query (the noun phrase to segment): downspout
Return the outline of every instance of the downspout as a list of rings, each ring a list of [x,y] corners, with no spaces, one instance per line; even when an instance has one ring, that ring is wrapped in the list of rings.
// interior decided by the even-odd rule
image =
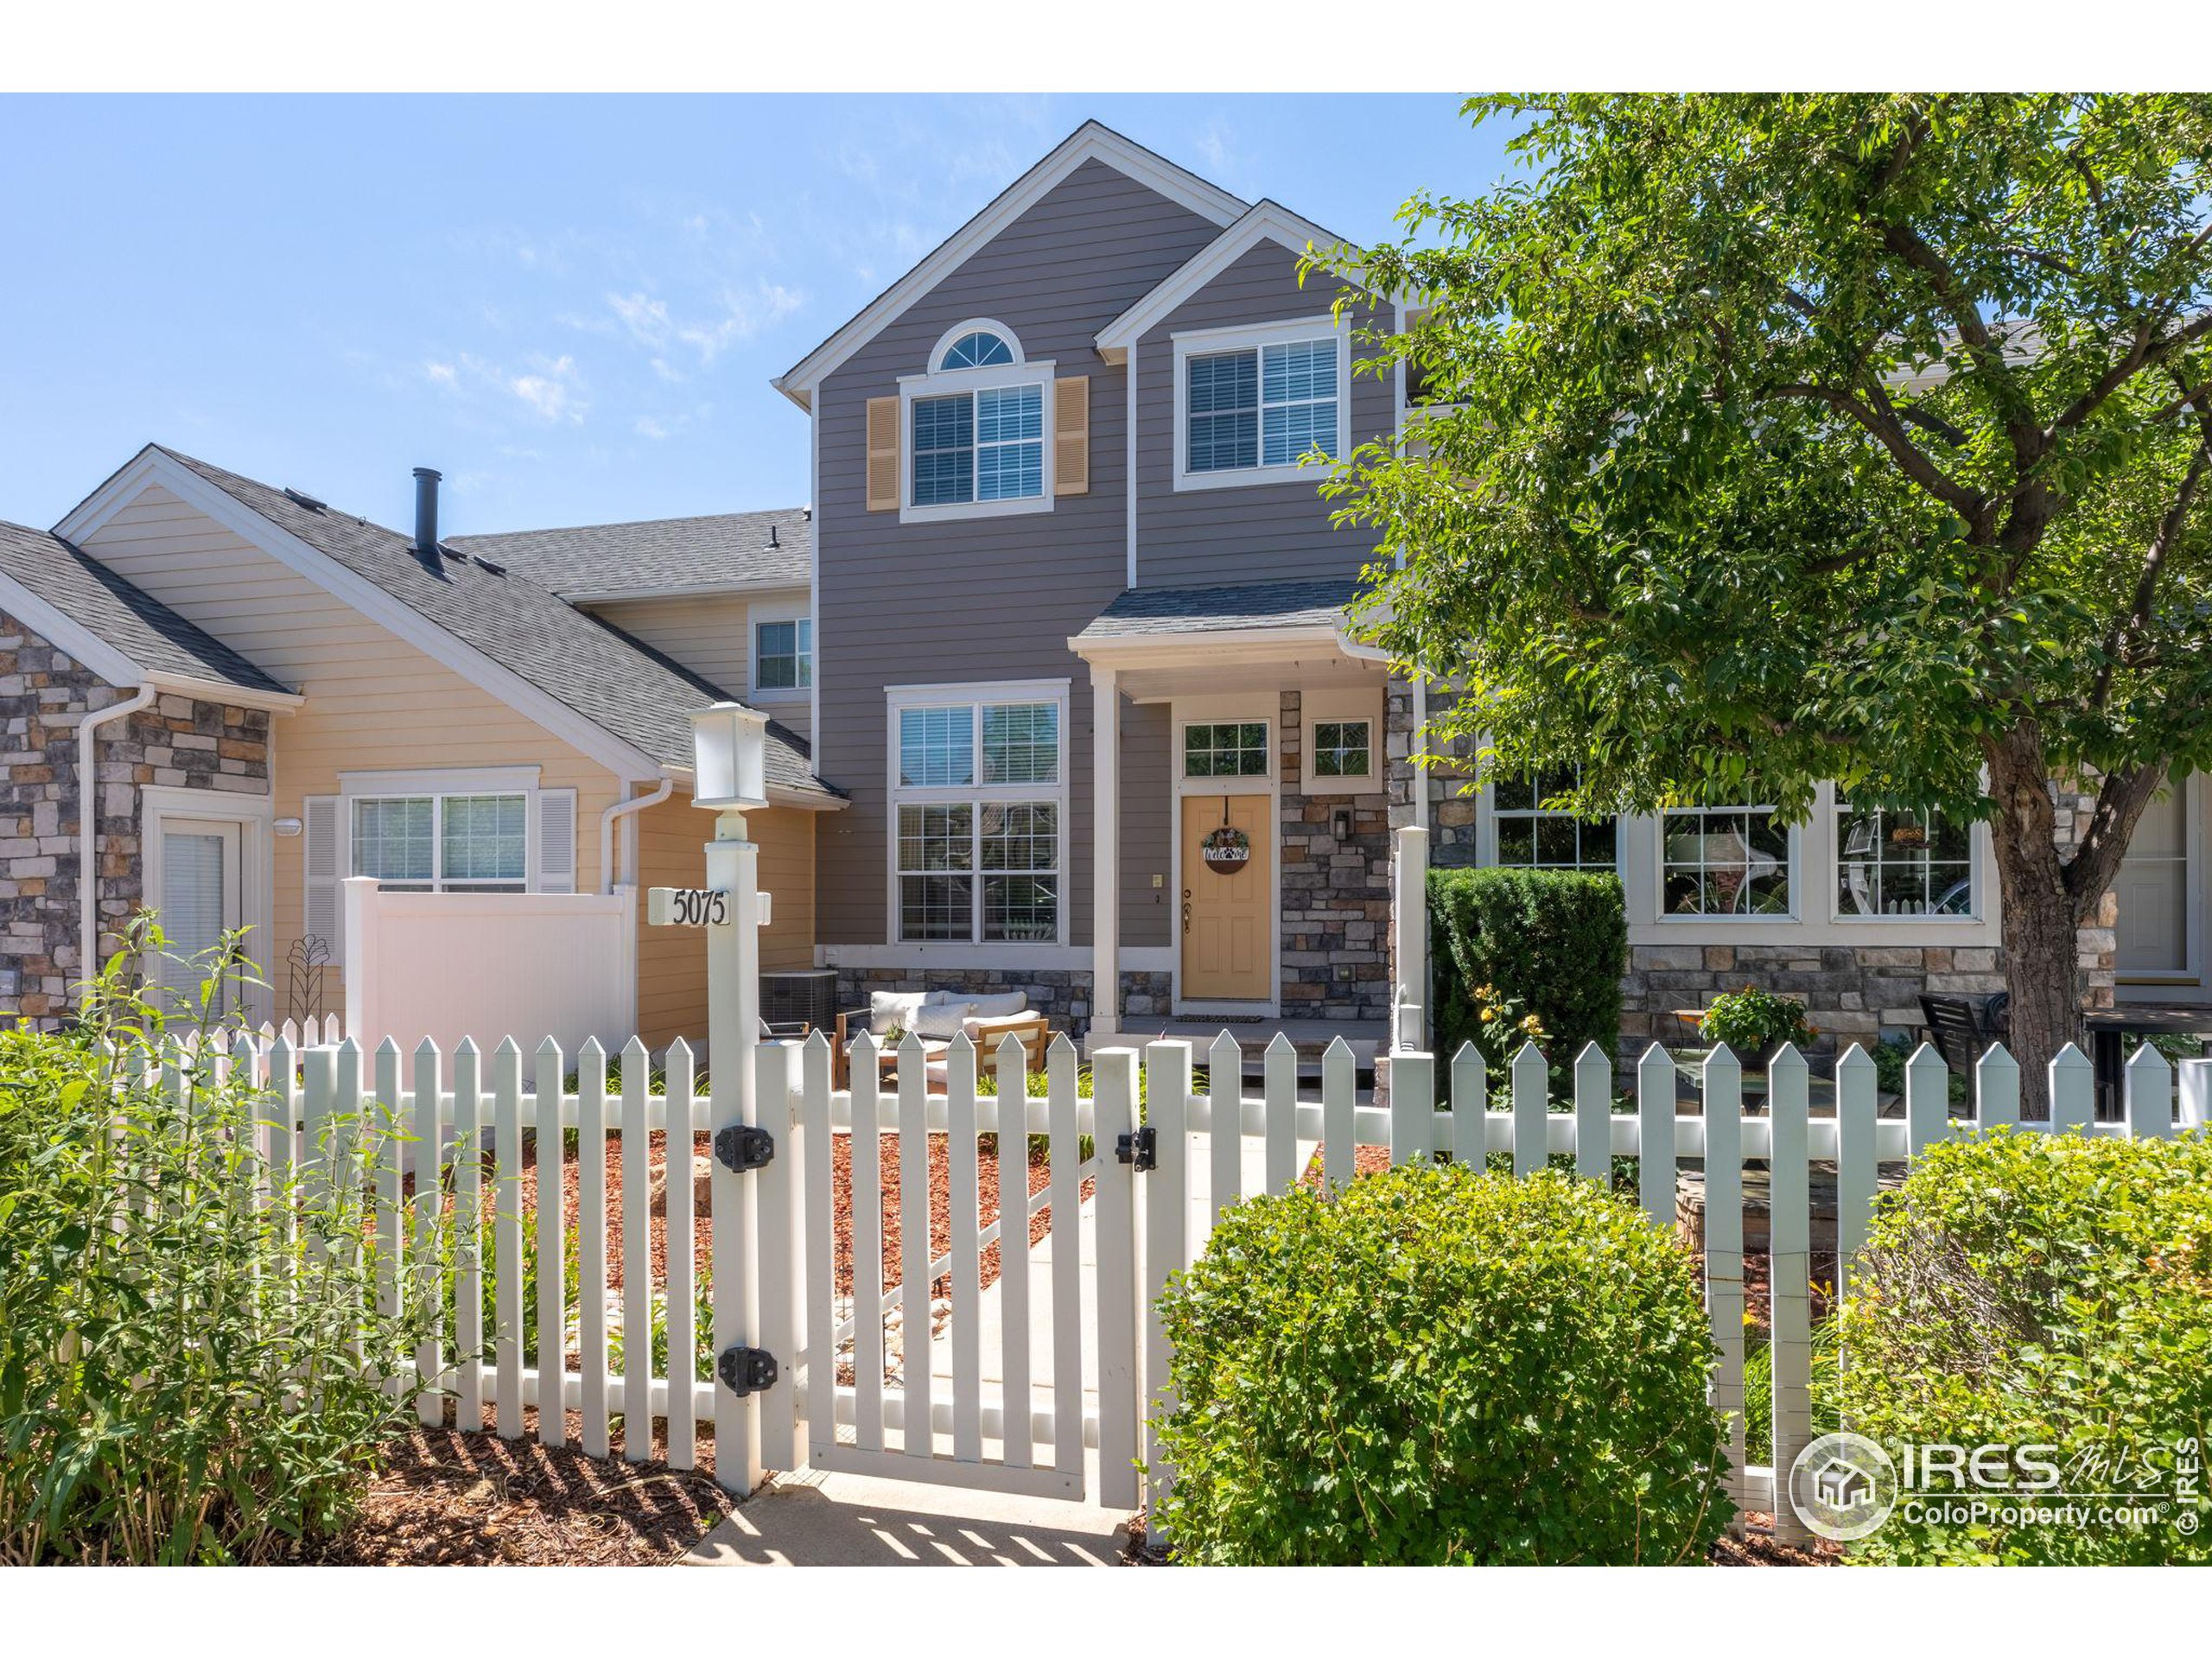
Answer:
[[[615,890],[613,856],[615,823],[619,818],[632,815],[666,800],[672,792],[674,779],[664,773],[656,790],[645,795],[616,802],[602,811],[600,822],[600,860],[602,893],[611,895]]]
[[[151,683],[142,685],[131,697],[99,710],[86,713],[78,728],[78,791],[79,800],[80,970],[85,985],[98,978],[97,939],[97,822],[99,786],[94,772],[95,735],[99,728],[148,707],[158,694]],[[78,1004],[81,1012],[84,998],[80,992]]]

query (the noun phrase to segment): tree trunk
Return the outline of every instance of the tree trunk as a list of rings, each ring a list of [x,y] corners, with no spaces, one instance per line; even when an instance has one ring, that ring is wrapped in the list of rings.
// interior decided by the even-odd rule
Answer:
[[[2022,1106],[2027,1116],[2047,1117],[2049,1109],[2048,1065],[2064,1044],[2082,1041],[2082,1003],[2075,902],[2055,836],[2055,812],[2038,734],[2031,723],[2005,734],[1990,751],[1990,788],[1998,810],[1990,825],[1999,886],[2006,988],[2010,997],[2007,1046],[2021,1069]]]

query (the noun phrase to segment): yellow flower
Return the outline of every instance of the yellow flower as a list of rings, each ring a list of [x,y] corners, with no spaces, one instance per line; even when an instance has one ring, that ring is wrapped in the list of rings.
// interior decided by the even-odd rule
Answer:
[[[1543,1029],[1539,1017],[1532,1014],[1524,1017],[1520,1023],[1522,1029],[1533,1036],[1543,1034]]]

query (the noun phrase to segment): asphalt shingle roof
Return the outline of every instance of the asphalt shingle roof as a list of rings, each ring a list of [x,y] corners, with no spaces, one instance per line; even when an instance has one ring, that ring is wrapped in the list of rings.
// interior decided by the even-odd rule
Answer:
[[[377,587],[607,732],[662,764],[689,767],[692,760],[690,715],[716,702],[741,700],[611,626],[575,608],[516,567],[493,569],[449,544],[442,557],[426,562],[409,537],[334,508],[307,505],[285,492],[165,448],[162,452],[267,519]],[[771,786],[832,798],[836,795],[815,776],[806,741],[772,720],[768,728],[766,772]]]
[[[1120,594],[1077,636],[1084,640],[1136,636],[1191,634],[1220,631],[1336,626],[1361,586],[1357,577],[1336,580],[1288,582],[1186,588],[1132,588]]]
[[[288,692],[292,690],[231,648],[65,540],[48,532],[0,520],[0,569],[149,672],[168,673],[259,692]]]
[[[649,591],[727,586],[805,585],[809,582],[812,526],[807,509],[795,507],[730,514],[448,537],[448,544],[510,565],[559,595],[606,596],[632,588]]]

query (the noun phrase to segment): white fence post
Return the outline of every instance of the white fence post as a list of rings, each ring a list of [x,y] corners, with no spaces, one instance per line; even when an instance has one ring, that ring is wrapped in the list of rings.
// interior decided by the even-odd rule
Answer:
[[[2185,1130],[2201,1129],[2212,1125],[2212,1058],[2194,1058],[2183,1059],[2177,1067],[2177,1074],[2181,1127]]]
[[[1747,1491],[1744,1370],[1745,1347],[1741,1173],[1741,1067],[1735,1056],[1722,1044],[1711,1052],[1704,1067],[1705,1174],[1705,1271],[1710,1330],[1720,1358],[1711,1387],[1712,1403],[1726,1419],[1728,1470],[1725,1484],[1738,1511],[1731,1529],[1741,1536]]]
[[[1394,935],[1394,1052],[1423,1052],[1428,1050],[1433,991],[1428,961],[1428,927],[1426,888],[1429,852],[1429,830],[1418,825],[1408,825],[1395,831],[1394,886],[1392,908]]]
[[[344,914],[342,968],[346,1032],[369,1048],[384,1034],[378,998],[383,967],[380,958],[380,922],[377,878],[353,875],[342,880]]]
[[[1116,1155],[1121,1139],[1136,1129],[1139,1054],[1135,1049],[1118,1047],[1094,1050],[1094,1146],[1098,1171],[1095,1189],[1098,1397],[1099,1503],[1127,1510],[1141,1502],[1137,1470],[1139,1402],[1138,1348],[1140,1319],[1137,1290],[1134,1170]]]
[[[2168,1063],[2154,1046],[2145,1042],[2127,1062],[2124,1072],[2125,1113],[2129,1137],[2134,1139],[2170,1137],[2174,1132],[2172,1074]]]
[[[1761,1448],[1746,1447],[1747,1457],[1764,1451],[1770,1457],[1777,1491],[1772,1503],[1777,1541],[1801,1546],[1809,1541],[1809,1533],[1787,1497],[1789,1475],[1801,1450],[1812,1440],[1808,1067],[1794,1045],[1785,1045],[1769,1065],[1770,1171],[1769,1209],[1770,1445]]]
[[[1189,1043],[1156,1040],[1145,1049],[1145,1104],[1148,1126],[1154,1130],[1155,1166],[1147,1178],[1142,1287],[1145,1332],[1143,1385],[1140,1398],[1146,1421],[1147,1486],[1154,1539],[1163,1535],[1157,1517],[1172,1481],[1172,1470],[1153,1421],[1174,1411],[1175,1395],[1170,1382],[1171,1354],[1156,1306],[1171,1277],[1187,1265],[1190,1224],[1187,1196],[1189,1137],[1186,1126],[1191,1090],[1192,1052]],[[1348,1134],[1351,1111],[1348,1099],[1344,1109]],[[1332,1180],[1338,1173],[1332,1161],[1328,1172]]]

